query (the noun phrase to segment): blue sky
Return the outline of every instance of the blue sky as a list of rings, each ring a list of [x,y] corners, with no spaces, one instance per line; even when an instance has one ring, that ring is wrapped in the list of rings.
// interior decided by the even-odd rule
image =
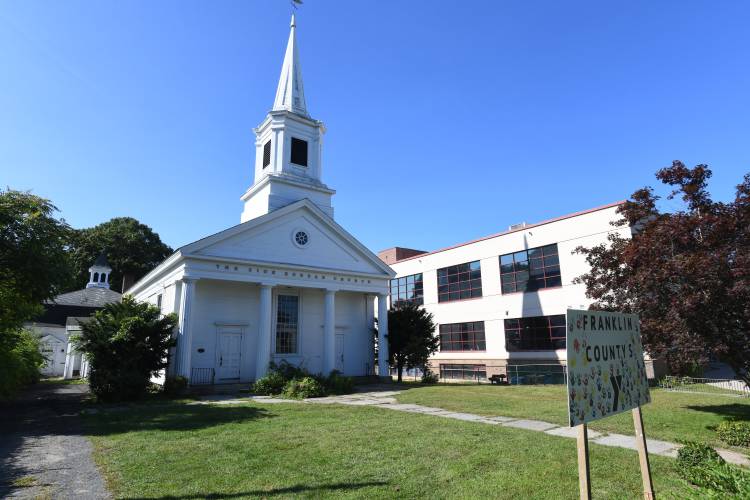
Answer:
[[[309,112],[328,126],[324,152],[324,181],[339,192],[334,197],[336,220],[374,251],[395,245],[431,250],[500,231],[519,221],[534,222],[623,199],[643,184],[654,184],[653,172],[679,158],[690,166],[706,162],[715,171],[710,188],[718,199],[729,199],[750,163],[750,3],[742,1],[494,2],[404,1],[353,2],[307,0],[298,12],[298,36]],[[51,198],[73,227],[88,227],[117,216],[132,216],[153,227],[166,243],[176,247],[240,222],[240,195],[252,184],[253,130],[272,105],[288,33],[290,6],[285,0],[37,1],[0,0],[0,184]]]

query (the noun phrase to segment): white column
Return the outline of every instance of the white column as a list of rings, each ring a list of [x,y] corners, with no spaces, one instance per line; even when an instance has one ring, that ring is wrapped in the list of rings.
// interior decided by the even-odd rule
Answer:
[[[191,373],[192,341],[192,316],[193,300],[196,278],[184,277],[182,279],[179,319],[179,330],[177,344],[177,374],[186,378],[189,384]]]
[[[335,298],[336,290],[327,289],[325,293],[325,312],[324,335],[324,375],[328,375],[336,367],[335,358]]]
[[[387,294],[378,294],[378,373],[380,377],[390,377],[390,374],[388,362],[389,351],[388,346],[388,315]]]
[[[260,284],[260,295],[258,317],[258,332],[257,353],[256,380],[262,377],[267,373],[271,357],[271,347],[272,305],[272,290],[273,286],[269,284]]]

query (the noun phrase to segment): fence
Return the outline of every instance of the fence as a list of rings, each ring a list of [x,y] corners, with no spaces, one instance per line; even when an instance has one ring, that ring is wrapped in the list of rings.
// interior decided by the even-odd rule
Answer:
[[[510,385],[539,385],[543,384],[558,385],[567,383],[566,366],[558,364],[530,364],[526,365],[507,365],[507,380]]]
[[[744,381],[738,380],[686,377],[666,376],[659,381],[659,387],[670,391],[717,395],[721,395],[733,397],[750,397],[750,389]]]
[[[214,368],[192,368],[191,372],[190,385],[209,385],[214,383]]]

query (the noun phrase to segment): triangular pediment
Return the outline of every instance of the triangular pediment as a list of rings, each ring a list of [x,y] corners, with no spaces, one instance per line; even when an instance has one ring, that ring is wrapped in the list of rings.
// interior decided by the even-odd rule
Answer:
[[[283,208],[244,223],[184,247],[181,251],[185,257],[195,256],[224,258],[252,262],[264,262],[302,266],[314,269],[324,269],[389,276],[394,274],[390,268],[352,236],[308,200],[301,200]]]

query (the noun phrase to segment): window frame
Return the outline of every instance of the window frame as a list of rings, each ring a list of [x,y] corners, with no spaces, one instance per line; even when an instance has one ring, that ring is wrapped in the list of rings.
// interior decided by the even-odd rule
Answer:
[[[552,244],[526,249],[501,255],[498,257],[500,273],[501,294],[505,295],[515,293],[535,292],[546,289],[557,288],[562,286],[561,268],[559,258],[559,250],[556,242]]]
[[[474,364],[452,363],[439,363],[439,373],[440,379],[447,380],[487,380],[487,369],[486,364]],[[461,377],[452,377],[445,377],[446,372],[455,373],[460,371]],[[469,377],[464,376],[469,372],[473,375]],[[480,376],[475,376],[478,374],[483,374]]]
[[[389,295],[391,307],[402,301],[414,303],[418,305],[424,305],[424,273],[414,273],[416,274],[402,276],[389,280]],[[397,293],[394,301],[394,289]]]
[[[274,346],[273,351],[274,355],[279,356],[298,355],[300,342],[300,320],[301,300],[299,294],[287,293],[281,293],[276,296],[275,320],[274,329]],[[296,309],[294,310],[296,315],[294,326],[294,342],[293,351],[280,351],[280,345],[287,344],[291,344],[291,342],[279,342],[280,335],[284,333],[288,334],[291,332],[282,332],[278,329],[280,325],[285,326],[285,322],[280,321],[280,316],[283,312],[282,307],[282,300],[286,298],[294,298],[296,302]]]
[[[566,317],[564,313],[557,315],[550,315],[504,319],[504,326],[505,347],[507,352],[546,352],[566,349]],[[549,347],[539,347],[541,340],[549,340]],[[532,338],[523,339],[524,332]],[[524,342],[532,346],[524,348]],[[516,339],[511,340],[511,336],[517,336]],[[546,331],[546,339],[544,337]]]
[[[262,160],[262,168],[264,169],[270,165],[271,161],[271,144],[272,140],[270,139],[263,145]]]
[[[291,137],[290,144],[290,163],[296,166],[301,167],[308,167],[309,163],[309,141],[295,137]],[[302,160],[302,158],[296,157],[298,154],[302,154],[302,151],[304,151],[304,163],[300,163],[293,160]],[[296,143],[299,147],[299,143],[304,144],[304,150],[300,147],[294,148]]]
[[[437,269],[437,285],[438,303],[480,298],[484,295],[482,289],[481,260],[476,260]]]
[[[475,321],[471,322],[453,323],[440,324],[438,328],[438,334],[440,338],[440,352],[486,352],[486,337],[484,321]],[[457,344],[460,348],[455,349],[446,349],[445,346]],[[445,336],[451,337],[449,341],[444,341]],[[463,348],[467,345],[471,346],[468,348]],[[478,338],[481,333],[481,339]]]

